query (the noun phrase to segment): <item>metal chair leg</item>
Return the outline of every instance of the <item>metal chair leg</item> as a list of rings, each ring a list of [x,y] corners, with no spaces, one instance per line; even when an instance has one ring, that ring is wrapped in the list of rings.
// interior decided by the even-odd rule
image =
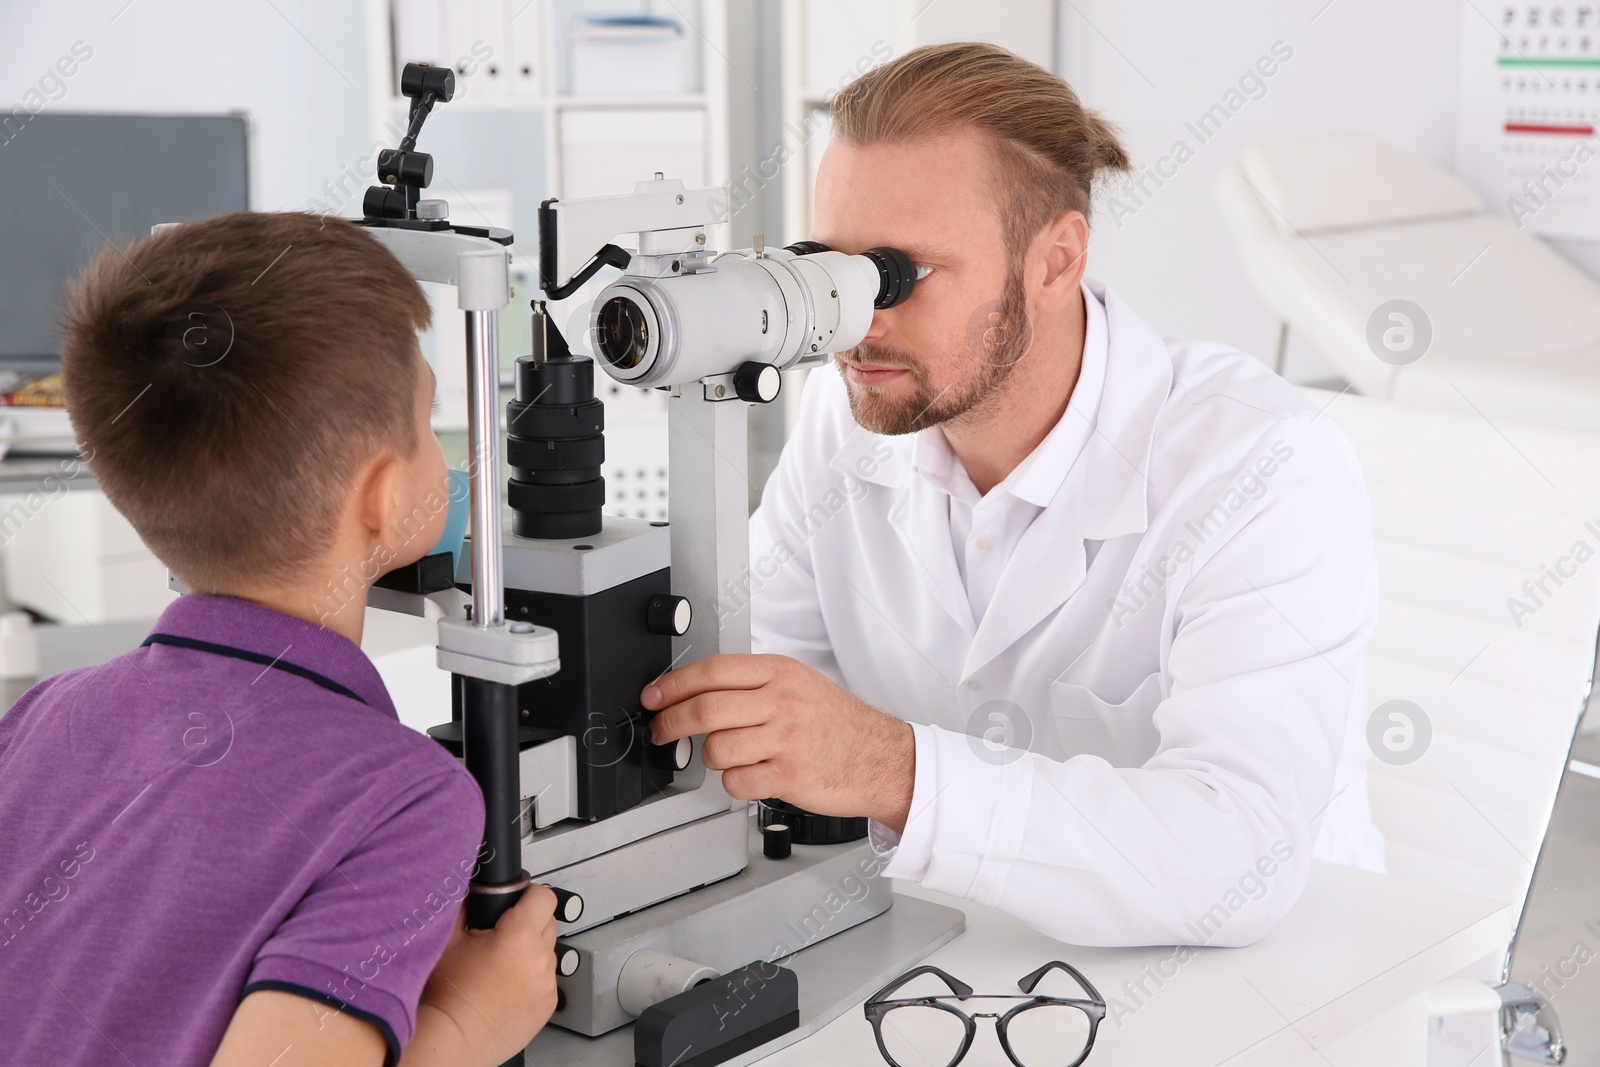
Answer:
[[[1500,1025],[1503,1047],[1511,1055],[1540,1064],[1557,1065],[1564,1062],[1566,1051],[1559,1021],[1553,1008],[1542,994],[1521,983],[1503,983],[1495,989],[1501,997]]]

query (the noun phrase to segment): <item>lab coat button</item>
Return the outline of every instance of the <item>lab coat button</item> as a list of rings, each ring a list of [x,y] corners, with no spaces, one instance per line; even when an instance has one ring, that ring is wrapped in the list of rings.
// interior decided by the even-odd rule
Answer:
[[[983,552],[987,552],[992,549],[993,543],[990,538],[984,537],[977,540],[975,544],[979,551]]]
[[[969,679],[966,684],[969,689],[975,691],[981,689],[981,683],[976,679]]]

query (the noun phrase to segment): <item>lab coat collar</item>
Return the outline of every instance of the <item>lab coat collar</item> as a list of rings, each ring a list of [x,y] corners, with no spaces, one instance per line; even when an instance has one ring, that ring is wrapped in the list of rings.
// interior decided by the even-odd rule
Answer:
[[[850,428],[843,442],[830,461],[830,469],[857,477],[862,481],[894,489],[903,487],[912,468],[912,435],[891,437],[875,434],[855,423]],[[886,443],[891,453],[888,459],[877,461],[873,455],[873,449],[878,441]],[[813,374],[837,373],[836,367],[814,369]]]
[[[908,556],[917,563],[923,582],[938,604],[971,638],[977,627],[952,549],[949,526],[949,497],[925,477],[914,475],[916,434],[888,437],[872,433],[855,424],[830,462],[831,468],[842,473],[853,473],[864,481],[895,491],[886,516]],[[891,451],[890,458],[877,462],[872,451],[880,441],[886,443]]]
[[[1101,541],[1143,531],[1148,528],[1149,475],[1156,421],[1173,388],[1173,364],[1166,342],[1103,282],[1085,281],[1105,307],[1108,348],[1105,382],[1096,426],[1080,462],[1071,470],[1068,481],[1083,481],[1084,537]],[[1068,489],[1064,483],[1056,498]]]
[[[957,567],[950,534],[948,496],[924,477],[908,477],[905,490],[897,493],[890,506],[888,520],[908,554],[918,563],[925,584],[939,604],[970,638],[976,633],[977,627],[966,590]]]
[[[911,469],[936,489],[949,496],[964,499],[970,505],[975,503],[977,492],[944,434],[941,426],[935,425],[912,435],[910,455]]]
[[[1171,391],[1173,370],[1166,343],[1102,282],[1084,281],[1103,306],[1105,315],[1106,364],[1095,426],[1077,461],[1063,474],[1046,506],[1019,542],[980,628],[974,626],[970,605],[956,567],[949,533],[947,497],[921,477],[912,477],[915,436],[883,437],[854,426],[830,462],[831,468],[898,491],[887,517],[907,550],[919,563],[926,583],[941,606],[974,637],[965,672],[970,673],[999,654],[1069,598],[1082,584],[1086,571],[1085,540],[1101,541],[1146,530],[1148,523],[1148,476],[1155,422]],[[880,440],[889,444],[891,458],[872,464],[858,463]]]
[[[1085,335],[1079,376],[1063,415],[1041,443],[997,488],[1003,488],[1013,496],[1041,508],[1049,507],[1069,474],[1082,457],[1097,425],[1109,354],[1105,309],[1099,296],[1084,284]]]
[[[1174,371],[1166,343],[1101,283],[1085,282],[1105,308],[1106,366],[1095,425],[1080,455],[1062,477],[1047,505],[1021,537],[969,647],[962,676],[969,677],[1009,648],[1073,596],[1086,581],[1087,540],[1101,541],[1146,530],[1148,526],[1148,473],[1157,417],[1170,393]],[[1089,352],[1090,339],[1086,322],[1085,349]]]

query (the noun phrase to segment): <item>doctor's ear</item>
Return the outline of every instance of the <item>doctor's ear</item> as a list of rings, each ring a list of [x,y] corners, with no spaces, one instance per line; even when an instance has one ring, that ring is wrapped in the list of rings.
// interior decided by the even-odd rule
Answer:
[[[1089,235],[1087,220],[1080,211],[1066,211],[1045,226],[1035,238],[1030,256],[1042,260],[1043,269],[1038,296],[1038,306],[1041,312],[1053,312],[1065,307],[1069,301],[1076,298],[1085,272]]]

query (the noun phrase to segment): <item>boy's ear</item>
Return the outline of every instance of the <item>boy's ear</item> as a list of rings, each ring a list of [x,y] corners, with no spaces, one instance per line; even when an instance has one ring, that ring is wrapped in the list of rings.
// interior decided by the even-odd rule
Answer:
[[[397,506],[397,491],[402,462],[392,453],[385,449],[362,467],[355,480],[356,515],[368,540],[381,538],[386,531],[392,528]]]

